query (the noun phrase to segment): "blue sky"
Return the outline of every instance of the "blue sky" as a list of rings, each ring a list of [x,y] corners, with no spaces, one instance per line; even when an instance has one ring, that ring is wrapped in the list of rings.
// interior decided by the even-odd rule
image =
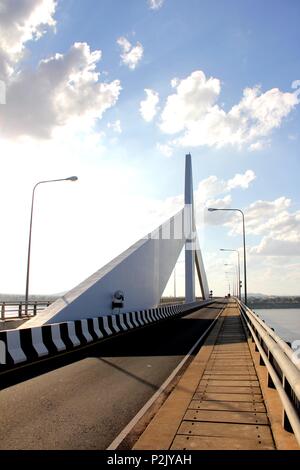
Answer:
[[[300,262],[299,135],[300,111],[298,94],[300,74],[299,31],[300,3],[296,0],[279,1],[155,0],[32,0],[17,2],[0,0],[0,78],[7,88],[6,104],[0,105],[0,141],[2,220],[7,220],[8,230],[3,233],[0,254],[7,269],[0,279],[0,292],[22,292],[25,276],[26,250],[30,197],[33,184],[41,179],[78,174],[79,180],[74,186],[40,187],[36,210],[31,288],[34,293],[50,293],[69,289],[178,209],[183,188],[184,154],[192,153],[197,214],[204,258],[211,289],[223,295],[226,284],[223,264],[232,258],[218,253],[220,247],[241,248],[240,220],[235,217],[206,213],[207,205],[243,208],[246,214],[249,269],[249,291],[273,294],[299,294]],[[179,263],[177,271],[179,290],[183,294],[183,264]],[[18,189],[12,188],[11,181],[15,181]],[[166,292],[172,293],[172,281]]]

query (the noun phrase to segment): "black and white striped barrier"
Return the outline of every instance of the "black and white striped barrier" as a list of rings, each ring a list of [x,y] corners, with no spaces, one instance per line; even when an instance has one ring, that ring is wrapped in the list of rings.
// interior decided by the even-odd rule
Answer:
[[[9,330],[0,332],[0,372],[9,370],[23,364],[30,363],[48,356],[51,357],[56,355],[117,334],[163,320],[186,311],[193,310],[207,304],[200,303],[168,306],[134,312],[125,313],[80,320],[78,320],[32,328],[16,330]]]

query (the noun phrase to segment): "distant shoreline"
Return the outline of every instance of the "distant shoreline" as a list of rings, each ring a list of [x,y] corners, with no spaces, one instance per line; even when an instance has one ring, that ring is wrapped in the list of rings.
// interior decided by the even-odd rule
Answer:
[[[30,295],[29,298],[29,302],[46,302],[48,301],[53,302],[59,298],[61,296],[57,295]],[[13,302],[17,303],[26,301],[24,295],[4,294],[0,294],[0,302]]]
[[[248,302],[248,307],[252,309],[300,309],[300,303],[254,303]]]

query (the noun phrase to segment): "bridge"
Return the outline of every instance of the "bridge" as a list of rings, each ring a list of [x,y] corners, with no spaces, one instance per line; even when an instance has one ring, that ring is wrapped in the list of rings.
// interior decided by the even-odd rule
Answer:
[[[300,449],[300,390],[299,349],[295,351],[238,298],[211,298],[197,233],[194,209],[191,155],[187,155],[185,170],[185,199],[183,209],[72,290],[14,329],[0,331],[0,449],[74,449],[143,450],[288,449]],[[183,247],[185,250],[185,303],[160,303],[162,294]],[[202,299],[195,299],[195,275],[199,280]]]

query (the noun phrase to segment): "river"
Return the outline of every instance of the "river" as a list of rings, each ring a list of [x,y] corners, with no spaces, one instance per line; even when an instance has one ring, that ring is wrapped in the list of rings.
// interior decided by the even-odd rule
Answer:
[[[294,308],[288,309],[253,309],[260,317],[260,318],[264,319],[268,326],[272,327],[279,336],[286,341],[292,342],[296,340],[300,340],[300,309]]]

